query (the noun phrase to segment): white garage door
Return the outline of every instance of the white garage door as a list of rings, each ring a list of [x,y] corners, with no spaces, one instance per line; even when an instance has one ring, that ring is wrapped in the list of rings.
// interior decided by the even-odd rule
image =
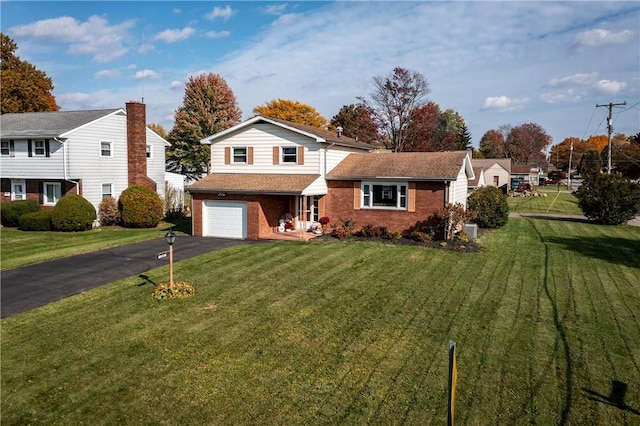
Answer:
[[[237,238],[244,239],[247,237],[246,228],[246,203],[242,202],[233,202],[205,200],[203,211],[203,235],[206,236],[226,238]]]

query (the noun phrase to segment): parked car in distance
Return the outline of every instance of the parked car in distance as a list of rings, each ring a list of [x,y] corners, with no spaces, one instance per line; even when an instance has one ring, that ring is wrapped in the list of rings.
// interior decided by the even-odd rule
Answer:
[[[562,185],[563,183],[564,182],[560,179],[555,178],[553,179],[546,179],[545,182],[546,185]]]

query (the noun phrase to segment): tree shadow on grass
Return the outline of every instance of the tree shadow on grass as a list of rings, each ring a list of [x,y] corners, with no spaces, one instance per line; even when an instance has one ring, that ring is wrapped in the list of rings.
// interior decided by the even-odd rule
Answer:
[[[640,258],[637,253],[640,253],[640,242],[636,240],[614,237],[604,237],[600,236],[594,237],[585,235],[571,238],[558,236],[550,237],[545,239],[546,243],[558,244],[567,249],[585,256],[603,260],[614,264],[618,264],[629,267],[640,268]]]
[[[139,287],[141,287],[147,284],[150,284],[154,286],[154,287],[158,285],[146,275],[145,274],[141,274],[137,276],[143,280],[144,281],[136,285]]]

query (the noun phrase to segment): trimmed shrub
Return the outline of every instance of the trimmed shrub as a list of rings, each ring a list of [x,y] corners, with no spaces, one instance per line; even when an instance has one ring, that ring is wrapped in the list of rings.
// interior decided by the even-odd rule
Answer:
[[[116,199],[112,197],[110,197],[102,200],[99,205],[99,216],[101,225],[106,226],[111,226],[116,225],[120,223],[120,213],[118,209],[118,203]]]
[[[51,217],[52,213],[50,210],[39,210],[41,211],[32,212],[23,214],[19,219],[19,229],[25,231],[50,231],[52,227],[51,221]]]
[[[617,225],[622,224],[631,219],[640,211],[640,186],[619,174],[600,174],[587,177],[581,186],[576,192],[579,206],[587,218],[593,220],[597,223],[607,225]]]
[[[55,206],[51,214],[51,220],[53,229],[57,231],[70,232],[83,231],[91,229],[93,222],[97,217],[95,209],[92,204],[80,195],[70,194],[62,197]]]
[[[39,203],[35,200],[18,200],[16,201],[9,201],[0,203],[0,216],[2,225],[6,227],[19,227],[19,218],[24,214],[39,211]]]
[[[163,206],[163,202],[161,198],[157,193],[150,189],[141,185],[132,185],[122,192],[119,199],[119,209],[123,226],[135,228],[152,228],[157,226],[164,216]]]
[[[469,209],[475,212],[475,223],[482,228],[496,228],[504,226],[507,223],[509,214],[509,208],[506,195],[498,188],[491,186],[484,186],[474,191],[469,198]]]

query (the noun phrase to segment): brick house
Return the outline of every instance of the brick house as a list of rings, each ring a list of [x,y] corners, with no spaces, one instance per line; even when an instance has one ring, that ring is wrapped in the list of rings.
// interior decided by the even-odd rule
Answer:
[[[108,197],[118,198],[121,192],[132,184],[140,184],[157,191],[159,195],[164,196],[165,182],[165,147],[170,144],[146,126],[146,106],[138,102],[128,102],[125,109],[90,110],[4,114],[0,116],[0,193],[2,201],[29,199],[38,200],[43,208],[52,208],[64,194],[79,194],[88,200],[97,211],[102,199]]]
[[[227,130],[205,138],[200,142],[211,146],[211,173],[186,188],[192,198],[192,229],[195,236],[254,239],[268,238],[281,230],[281,218],[288,212],[294,219],[295,227],[303,232],[322,217],[327,215],[333,221],[352,219],[360,225],[384,226],[390,230],[402,230],[425,218],[448,203],[466,204],[468,178],[474,178],[469,153],[465,151],[432,153],[392,153],[375,151],[374,147],[335,132],[260,116],[256,116]]]

